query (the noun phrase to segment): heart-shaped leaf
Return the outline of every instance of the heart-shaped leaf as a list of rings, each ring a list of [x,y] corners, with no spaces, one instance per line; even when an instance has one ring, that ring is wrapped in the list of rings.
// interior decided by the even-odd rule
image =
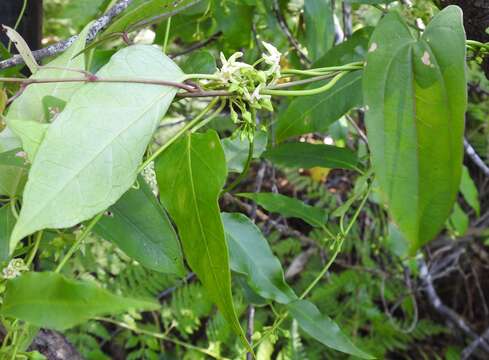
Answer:
[[[462,167],[463,149],[464,117],[467,101],[465,65],[465,35],[460,7],[449,6],[435,16],[419,40],[414,36],[411,30],[399,14],[391,12],[382,19],[371,38],[364,77],[364,96],[367,107],[366,122],[373,166],[382,194],[388,205],[389,212],[409,242],[411,255],[421,246],[434,238],[443,226],[452,209],[459,187]]]

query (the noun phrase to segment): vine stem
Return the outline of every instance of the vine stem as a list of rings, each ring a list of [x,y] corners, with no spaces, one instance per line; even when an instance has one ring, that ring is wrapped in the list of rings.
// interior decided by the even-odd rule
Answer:
[[[84,82],[120,83],[135,83],[153,85],[167,86],[179,88],[190,92],[194,92],[198,89],[190,85],[184,83],[162,80],[158,80],[142,78],[100,78],[95,75],[90,74],[82,78],[47,78],[43,79],[27,78],[18,78],[0,77],[0,82],[15,83],[19,83],[25,86],[33,84],[54,83]]]
[[[265,95],[284,96],[304,96],[315,95],[326,91],[330,89],[344,76],[349,72],[340,72],[330,81],[324,85],[317,88],[312,89],[300,90],[284,90],[264,89],[259,93]]]
[[[30,253],[26,262],[26,266],[29,267],[32,263],[37,252],[43,235],[43,230],[41,230],[37,232],[34,240],[34,244],[32,249]]]
[[[94,317],[93,319],[100,321],[108,322],[131,331],[145,335],[151,336],[160,339],[165,340],[189,349],[197,351],[216,359],[226,359],[209,351],[206,349],[190,344],[184,342],[177,339],[172,338],[164,334],[160,333],[153,332],[146,330],[137,328],[125,323],[114,320],[109,318],[99,317]]]

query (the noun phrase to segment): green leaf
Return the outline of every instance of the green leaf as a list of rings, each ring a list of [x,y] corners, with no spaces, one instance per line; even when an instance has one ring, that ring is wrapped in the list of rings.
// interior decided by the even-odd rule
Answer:
[[[88,23],[92,19],[96,17],[99,12],[101,7],[106,1],[104,0],[85,0],[83,1],[71,1],[67,3],[63,7],[61,12],[60,17],[65,19],[69,19],[74,27],[78,29]]]
[[[452,209],[459,187],[462,168],[463,148],[464,116],[467,101],[465,67],[465,34],[462,22],[462,12],[458,7],[449,6],[435,16],[419,40],[415,38],[401,16],[396,13],[390,13],[381,20],[371,39],[364,77],[364,95],[367,106],[366,122],[373,166],[378,183],[391,215],[410,244],[410,253],[414,254],[419,247],[433,239],[442,228]]]
[[[342,352],[366,359],[373,359],[373,357],[357,348],[346,335],[344,335],[338,325],[332,320],[328,316],[322,315],[314,304],[305,300],[298,300],[286,305],[293,318],[297,320],[299,327],[309,335],[326,346]]]
[[[353,107],[361,105],[362,101],[361,91],[352,91],[352,89],[360,89],[361,85],[362,71],[356,71],[342,77],[329,91],[321,94],[309,96],[303,96],[293,99],[284,112],[280,113],[277,122],[276,135],[277,141],[282,141],[290,137],[313,132],[325,132],[331,124],[338,119]],[[326,82],[320,82],[307,87],[308,89],[322,86]]]
[[[27,43],[17,31],[5,25],[2,25],[3,29],[10,40],[15,46],[26,65],[29,69],[32,74],[34,74],[39,70],[39,66]]]
[[[185,272],[181,251],[176,234],[167,215],[142,177],[138,177],[139,188],[135,189],[130,189],[116,202],[96,225],[93,231],[114,243],[123,250],[126,254],[146,267],[153,270],[165,273],[172,273],[184,276]]]
[[[191,54],[182,66],[183,71],[188,74],[198,73],[207,74],[212,74],[216,72],[217,68],[214,56],[210,52],[205,50],[201,50]]]
[[[463,236],[466,232],[469,226],[469,218],[467,214],[465,213],[458,203],[455,203],[451,214],[449,220],[450,224],[453,228],[456,234],[456,236]]]
[[[329,126],[352,108],[362,105],[362,70],[348,74],[339,80],[331,90],[318,95],[297,97],[283,110],[279,113],[276,128],[276,139],[280,142],[290,137],[315,132],[322,132],[327,131]],[[312,65],[314,67],[322,67],[342,65],[353,62],[362,60],[367,49],[371,28],[366,28],[356,31],[350,39],[343,43],[334,47]],[[305,88],[314,88],[320,86],[323,82],[311,85]]]
[[[22,145],[20,139],[7,127],[0,132],[0,154],[4,152],[10,151],[21,147]]]
[[[468,204],[476,211],[477,216],[479,216],[480,212],[479,194],[476,186],[473,181],[467,168],[463,166],[462,174],[461,178],[460,191],[463,195]]]
[[[330,0],[308,0],[304,2],[304,17],[306,28],[306,42],[309,55],[312,61],[316,60],[333,46],[335,31],[334,27],[333,6]]]
[[[117,32],[121,32],[125,30],[130,26],[140,21],[148,19],[154,16],[161,15],[168,12],[177,10],[177,9],[189,4],[193,0],[187,0],[179,1],[175,7],[175,1],[171,0],[149,0],[142,2],[136,2],[131,6],[103,32],[106,34]]]
[[[154,131],[165,114],[176,93],[176,88],[172,87],[130,83],[85,83],[74,95],[63,111],[50,126],[33,162],[24,194],[24,199],[19,219],[11,237],[11,250],[21,238],[40,229],[69,227],[88,219],[112,205],[131,187],[136,178],[138,166]],[[135,77],[161,80],[182,81],[183,74],[176,65],[157,48],[149,45],[135,45],[120,50],[97,74],[101,77],[125,77],[128,73]]]
[[[32,162],[42,141],[49,126],[49,124],[41,123],[36,121],[13,119],[9,119],[9,127],[14,133],[18,135],[22,142],[22,146],[24,150],[27,154],[27,158]]]
[[[214,18],[216,22],[216,30],[223,32],[222,40],[226,43],[229,48],[234,49],[249,46],[251,40],[252,28],[252,24],[255,7],[249,6],[241,0],[228,0],[224,2],[219,0],[213,0],[214,14]]]
[[[242,214],[236,213],[221,213],[229,249],[231,264],[231,269],[246,276],[248,285],[259,295],[264,298],[273,300],[280,303],[285,304],[298,299],[293,290],[286,284],[282,267],[279,260],[274,256],[270,247],[267,241],[253,222]]]
[[[370,5],[377,4],[387,4],[392,2],[396,0],[345,0],[346,2],[356,4],[372,4]]]
[[[19,156],[20,149],[17,149],[6,152],[0,153],[0,195],[6,195],[10,197],[15,197],[21,194],[27,179],[27,174],[28,170],[23,157]]]
[[[226,138],[222,140],[222,145],[224,150],[227,163],[228,171],[241,173],[243,170],[248,157],[249,147],[249,141],[247,137],[243,139],[238,136],[233,138]],[[258,158],[265,151],[267,143],[267,133],[264,131],[258,131],[255,133],[253,153],[253,158]]]
[[[327,219],[326,213],[321,209],[306,204],[299,200],[276,193],[239,193],[238,196],[244,197],[252,200],[270,212],[280,213],[283,217],[299,218],[310,224],[311,226],[318,227],[323,227]]]
[[[37,326],[59,330],[64,330],[84,322],[93,317],[98,316],[123,313],[131,309],[146,310],[155,310],[159,308],[159,304],[151,300],[127,298],[115,295],[93,283],[71,280],[60,274],[49,272],[36,273],[28,272],[15,279],[8,281],[4,300],[0,312],[4,316],[13,317]]]
[[[6,121],[9,126],[9,119],[26,120],[42,122],[47,122],[44,113],[43,98],[47,96],[53,96],[67,102],[73,95],[76,90],[83,86],[83,82],[74,82],[72,83],[55,83],[33,84],[29,85],[23,92],[11,105],[8,111]],[[85,46],[87,34],[91,24],[88,24],[80,34],[78,38],[66,51],[45,66],[56,67],[56,69],[42,67],[30,78],[35,79],[43,79],[50,78],[59,79],[79,77],[83,79],[83,75],[73,70],[85,70],[85,58],[83,54],[73,58],[73,56],[82,50]],[[59,69],[64,68],[65,70]]]
[[[265,152],[262,156],[275,164],[287,167],[300,168],[309,168],[316,167],[353,169],[357,168],[358,160],[355,154],[347,148],[342,148],[330,145],[318,144],[314,144],[303,142],[290,142],[281,144]]]
[[[204,134],[187,134],[167,149],[156,161],[156,170],[161,199],[165,207],[176,224],[187,262],[206,288],[209,295],[229,323],[244,343],[248,344],[245,338],[236,314],[232,298],[230,269],[228,251],[218,204],[218,198],[226,180],[227,173],[224,153],[217,133],[212,130]]]
[[[15,216],[14,216],[11,208],[8,204],[0,208],[0,261],[4,261],[8,259],[9,253],[9,240],[11,232],[15,224],[16,220]]]

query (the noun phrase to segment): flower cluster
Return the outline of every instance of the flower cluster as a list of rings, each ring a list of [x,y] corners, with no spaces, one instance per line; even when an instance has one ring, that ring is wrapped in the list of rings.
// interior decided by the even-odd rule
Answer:
[[[231,118],[233,122],[239,125],[238,129],[242,137],[252,138],[256,127],[256,110],[265,109],[269,111],[273,111],[270,95],[264,95],[260,92],[268,86],[273,84],[280,76],[280,65],[281,53],[272,45],[263,41],[262,43],[268,53],[262,53],[262,57],[253,65],[238,61],[244,54],[240,52],[236,52],[227,59],[221,52],[220,57],[222,65],[215,75],[226,88],[235,95],[230,98],[230,106]],[[261,63],[267,64],[267,68],[262,70],[256,68],[255,66]]]
[[[12,259],[9,263],[8,266],[3,269],[2,274],[5,279],[12,279],[16,277],[20,276],[23,271],[28,271],[29,269],[21,258],[14,258],[16,259]]]

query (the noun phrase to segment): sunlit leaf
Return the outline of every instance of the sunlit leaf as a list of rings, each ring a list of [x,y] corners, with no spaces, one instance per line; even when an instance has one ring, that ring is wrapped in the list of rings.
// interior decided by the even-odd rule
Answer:
[[[83,84],[82,82],[71,82],[69,83],[55,83],[33,84],[29,85],[15,101],[11,105],[8,110],[7,117],[7,125],[10,119],[46,122],[43,101],[44,96],[53,96],[67,102],[78,88],[79,89]],[[38,72],[30,77],[33,79],[48,79],[84,78],[84,75],[76,71],[85,70],[85,56],[81,55],[72,57],[85,47],[86,37],[91,24],[88,24],[80,34],[77,40],[63,53],[45,65],[52,68],[40,68]]]
[[[132,185],[136,178],[138,166],[154,131],[168,108],[176,92],[176,88],[164,86],[150,86],[145,84],[89,83],[82,86],[74,95],[63,111],[50,126],[33,162],[24,194],[24,199],[19,219],[11,237],[11,249],[26,235],[44,228],[62,228],[72,226],[93,216],[116,202]],[[181,81],[183,74],[175,64],[156,47],[145,45],[135,45],[121,50],[97,73],[101,77],[124,77],[129,74],[136,77],[162,80]]]

